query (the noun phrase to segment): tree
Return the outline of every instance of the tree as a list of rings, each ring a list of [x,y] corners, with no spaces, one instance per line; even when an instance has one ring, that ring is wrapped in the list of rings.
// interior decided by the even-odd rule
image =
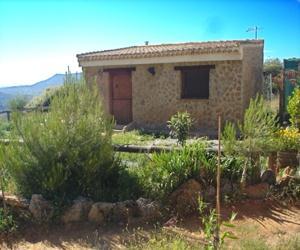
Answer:
[[[282,68],[283,70],[283,65],[279,58],[273,58],[271,59],[269,59],[265,60],[264,65],[264,72],[267,74],[271,74],[273,78],[274,77],[281,73]]]
[[[251,99],[249,106],[245,113],[243,121],[238,127],[241,135],[241,141],[236,140],[236,130],[233,124],[227,123],[224,129],[222,137],[224,141],[224,147],[225,153],[232,154],[239,154],[246,158],[241,179],[241,186],[245,188],[246,182],[247,171],[251,170],[251,180],[255,183],[260,174],[260,169],[258,163],[260,155],[267,154],[274,150],[274,134],[278,128],[276,114],[272,113],[265,105],[264,100],[259,94],[255,99]]]
[[[279,85],[282,80],[282,76],[281,71],[282,73],[283,65],[279,58],[273,58],[271,59],[267,59],[264,63],[264,72],[266,76],[269,76],[271,73],[272,81],[272,93],[277,94],[279,89]]]
[[[14,98],[9,101],[9,106],[10,110],[23,110],[28,101],[28,97],[24,96],[25,95],[21,95],[19,96],[18,96]]]

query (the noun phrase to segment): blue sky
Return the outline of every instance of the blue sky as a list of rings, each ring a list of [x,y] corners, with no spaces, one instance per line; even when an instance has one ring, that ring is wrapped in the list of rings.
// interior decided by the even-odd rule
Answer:
[[[265,58],[277,57],[281,58],[300,57],[300,0],[218,0],[214,1],[204,0],[174,0],[170,1],[166,0],[125,0],[121,1],[111,0],[104,1],[98,0],[30,0],[0,0],[0,86],[4,86],[20,84],[29,84],[49,77],[56,73],[63,73],[69,65],[72,72],[80,71],[76,58],[77,53],[135,45],[141,45],[148,40],[150,44],[195,41],[243,39],[253,38],[254,34],[246,32],[247,28],[257,25],[263,29],[258,33],[259,38],[265,39]]]

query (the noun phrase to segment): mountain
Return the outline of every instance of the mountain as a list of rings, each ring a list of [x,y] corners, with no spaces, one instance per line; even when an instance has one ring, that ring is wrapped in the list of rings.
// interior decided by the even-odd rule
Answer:
[[[0,92],[0,111],[6,109],[7,106],[10,99],[12,98],[11,95],[4,93]]]
[[[18,96],[25,96],[29,99],[36,96],[40,95],[45,89],[53,87],[60,86],[64,83],[65,75],[66,74],[56,74],[51,77],[45,80],[35,83],[31,85],[24,85],[8,87],[4,87],[0,88],[0,111],[8,108],[8,104],[10,100]],[[80,73],[73,73],[72,76],[80,78],[82,74]]]

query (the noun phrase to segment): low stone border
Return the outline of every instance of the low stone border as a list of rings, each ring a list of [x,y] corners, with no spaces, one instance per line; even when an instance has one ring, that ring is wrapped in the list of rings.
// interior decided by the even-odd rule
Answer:
[[[128,224],[134,221],[139,222],[147,222],[159,218],[161,215],[161,207],[158,202],[143,198],[139,198],[138,200],[127,200],[125,201],[112,203],[108,202],[94,202],[91,200],[83,197],[79,197],[73,201],[71,206],[67,207],[65,211],[63,211],[61,218],[62,223],[66,224],[82,222],[89,222],[94,224],[101,225],[109,223]],[[5,201],[7,205],[16,209],[29,211],[32,216],[33,220],[39,223],[50,221],[54,214],[54,207],[52,203],[43,198],[43,196],[39,194],[33,194],[30,201],[26,199],[13,195],[5,194]],[[0,201],[4,200],[1,193],[0,197]]]

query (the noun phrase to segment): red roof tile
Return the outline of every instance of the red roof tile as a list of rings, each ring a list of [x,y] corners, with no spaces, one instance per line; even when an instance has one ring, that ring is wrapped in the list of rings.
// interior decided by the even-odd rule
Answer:
[[[83,61],[88,60],[88,61],[97,60],[111,60],[115,59],[138,58],[167,56],[201,54],[221,53],[225,53],[238,52],[241,44],[262,44],[264,40],[234,40],[230,41],[220,41],[198,42],[194,42],[171,44],[148,45],[138,46],[134,46],[128,47],[109,50],[98,51],[80,54],[77,55],[79,61]]]

